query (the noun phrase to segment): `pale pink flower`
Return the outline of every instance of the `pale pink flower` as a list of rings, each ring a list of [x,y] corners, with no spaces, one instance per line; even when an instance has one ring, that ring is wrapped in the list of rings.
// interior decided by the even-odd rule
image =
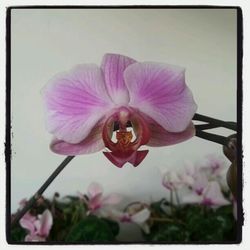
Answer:
[[[208,185],[203,190],[201,193],[193,192],[189,194],[184,196],[182,200],[183,203],[197,203],[205,205],[211,207],[217,207],[230,204],[230,202],[224,198],[224,197],[221,191],[220,185],[216,181],[212,181],[208,183]]]
[[[27,213],[20,219],[20,223],[21,227],[25,229],[29,232],[27,236],[26,234],[25,241],[45,241],[48,236],[52,226],[53,222],[53,218],[51,212],[47,209],[43,212],[44,213],[37,216],[34,216],[29,213]]]
[[[176,190],[183,185],[183,182],[180,177],[175,171],[170,171],[170,170],[166,172],[163,177],[162,181],[162,185],[166,188],[171,191]]]
[[[135,210],[132,212],[123,212],[116,210],[112,210],[112,214],[111,212],[109,215],[112,219],[117,220],[124,223],[134,223],[138,225],[145,233],[149,233],[149,227],[147,223],[147,221],[150,217],[150,210],[146,207],[141,207],[140,210]]]
[[[91,183],[88,188],[87,194],[86,197],[82,194],[79,192],[78,192],[80,199],[81,199],[86,203],[89,210],[89,213],[92,213],[101,212],[99,211],[107,206],[114,205],[116,205],[121,202],[122,199],[121,196],[115,193],[110,194],[105,196],[103,194],[103,190],[101,186],[97,183]]]
[[[131,58],[116,54],[106,54],[103,58],[101,67],[91,64],[78,65],[69,72],[58,75],[51,80],[43,91],[46,109],[46,123],[48,131],[55,137],[51,144],[52,151],[65,155],[76,155],[92,153],[102,150],[106,147],[109,151],[103,151],[104,155],[117,167],[121,167],[127,162],[137,167],[147,155],[148,150],[138,150],[142,145],[155,146],[163,146],[172,145],[186,140],[194,136],[195,130],[192,121],[193,116],[197,108],[191,92],[186,85],[184,68],[162,63],[144,62],[137,62]],[[114,127],[119,128],[116,132],[116,142],[112,137]],[[132,125],[133,133],[127,129],[128,123]]]
[[[203,163],[201,167],[201,170],[205,172],[209,178],[225,177],[227,169],[226,164],[223,158],[216,155],[208,155]]]
[[[209,184],[208,178],[207,177],[204,173],[198,172],[197,172],[195,176],[194,174],[193,181],[193,182],[191,186],[194,191],[199,195],[201,195],[207,187]]]

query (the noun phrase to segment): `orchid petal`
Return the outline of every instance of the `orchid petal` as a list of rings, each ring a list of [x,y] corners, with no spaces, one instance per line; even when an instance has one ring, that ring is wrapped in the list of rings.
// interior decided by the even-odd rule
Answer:
[[[93,128],[88,136],[82,141],[76,144],[72,144],[55,138],[51,143],[50,147],[52,151],[58,154],[67,155],[73,155],[88,154],[97,152],[101,150],[105,147],[104,143],[102,139],[102,129],[103,125],[104,124],[100,123]]]
[[[149,146],[155,147],[172,145],[185,141],[191,138],[195,135],[195,128],[192,122],[189,125],[184,131],[175,133],[171,132],[169,132],[162,127],[153,120],[152,119],[148,120],[148,125],[150,129],[151,135],[149,142],[146,144]]]
[[[48,83],[43,92],[47,111],[46,113],[47,117],[47,128],[50,133],[54,134],[55,137],[69,143],[78,143],[85,139],[95,125],[112,106],[113,104],[107,93],[101,70],[95,65],[88,64],[84,65],[80,65],[76,67],[71,71],[62,75],[58,75]]]
[[[53,223],[53,218],[51,213],[47,208],[43,213],[40,218],[40,224],[39,233],[37,233],[41,236],[47,237],[48,236]]]
[[[107,152],[103,152],[104,155],[115,165],[120,168],[122,168],[124,164],[128,163],[127,162],[131,163],[134,167],[137,167],[143,160],[146,156],[148,152],[148,150],[143,150],[139,151],[121,151]]]
[[[130,101],[129,105],[135,108],[137,108],[144,113],[149,115],[153,119],[159,123],[163,128],[170,132],[180,132],[184,130],[188,127],[197,108],[191,92],[188,88],[185,83],[184,69],[179,67],[166,64],[154,63],[134,63],[126,68],[124,75],[125,82],[130,94]]]
[[[105,197],[102,202],[104,205],[115,205],[121,202],[122,198],[119,194],[114,193],[112,194],[111,194]]]
[[[103,193],[103,189],[102,188],[98,183],[94,182],[90,184],[88,188],[88,196],[91,198]]]
[[[135,214],[131,216],[131,220],[136,223],[140,224],[146,221],[150,216],[150,211],[146,208],[144,208],[144,209]]]
[[[129,94],[126,86],[125,85],[123,77],[124,70],[131,64],[136,62],[134,59],[124,56],[116,54],[105,54],[102,61],[102,65],[101,67],[103,71],[106,84],[107,90],[114,103],[119,104],[128,104],[129,100]]]

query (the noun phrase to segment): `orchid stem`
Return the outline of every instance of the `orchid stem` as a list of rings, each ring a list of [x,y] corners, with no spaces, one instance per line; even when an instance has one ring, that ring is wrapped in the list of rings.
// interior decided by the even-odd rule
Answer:
[[[228,147],[228,146],[230,139],[227,137],[219,135],[206,132],[202,131],[205,130],[221,127],[236,131],[237,131],[237,123],[233,122],[227,122],[220,120],[216,119],[206,116],[198,114],[195,114],[193,118],[193,120],[202,121],[202,122],[206,122],[206,124],[201,124],[195,125],[196,132],[196,136],[206,140],[214,142],[222,145]]]
[[[226,137],[214,134],[202,131],[197,129],[196,132],[196,136],[206,140],[214,142],[225,146],[228,147],[228,142],[229,144],[230,139]]]
[[[41,196],[43,193],[53,181],[59,174],[68,164],[75,156],[67,156],[64,160],[55,170],[49,177],[45,182],[38,190],[30,199],[24,207],[18,212],[14,218],[11,223],[11,227],[13,227],[25,214],[35,203]]]
[[[212,118],[207,116],[201,115],[196,113],[193,118],[193,120],[196,120],[204,122],[209,122],[207,123],[212,124],[216,126],[217,127],[222,127],[227,128],[232,130],[237,131],[237,124],[234,122],[227,122],[217,119]]]

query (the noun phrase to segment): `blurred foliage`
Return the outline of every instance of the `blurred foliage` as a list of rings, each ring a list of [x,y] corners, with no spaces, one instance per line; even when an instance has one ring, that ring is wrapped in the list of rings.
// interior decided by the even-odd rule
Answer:
[[[161,200],[161,201],[150,204],[154,215],[151,218],[151,223],[150,234],[143,234],[146,240],[154,242],[177,242],[181,243],[194,242],[224,242],[222,241],[230,242],[236,241],[236,222],[233,216],[232,205],[223,206],[217,209],[216,210],[202,205],[193,205],[175,206]],[[168,206],[172,206],[168,211],[172,212],[166,212]],[[164,205],[166,209],[163,209]]]
[[[203,243],[216,242],[232,242],[236,241],[236,222],[233,216],[232,205],[222,206],[217,209],[213,209],[205,206],[196,204],[192,205],[174,205],[162,198],[160,201],[150,204],[150,218],[146,221],[150,229],[150,233],[141,232],[146,242],[174,243],[205,242]],[[119,233],[119,223],[111,219],[89,214],[86,205],[78,197],[72,196],[68,196],[63,199],[59,199],[55,196],[52,200],[42,199],[34,206],[30,212],[35,215],[41,213],[47,208],[50,210],[53,216],[53,225],[47,240],[49,242],[61,242],[94,243],[117,242],[116,238]],[[18,242],[23,241],[27,233],[18,223],[11,231],[11,238],[12,242]]]

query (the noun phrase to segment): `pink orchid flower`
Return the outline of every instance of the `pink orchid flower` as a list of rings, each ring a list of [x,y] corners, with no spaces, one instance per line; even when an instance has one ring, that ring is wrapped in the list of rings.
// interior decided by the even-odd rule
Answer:
[[[121,167],[128,162],[136,167],[141,163],[147,154],[149,150],[138,150],[142,145],[155,146],[161,146],[172,145],[186,140],[194,136],[195,130],[191,120],[197,108],[191,92],[185,84],[185,70],[180,67],[161,63],[143,62],[137,62],[131,58],[116,54],[106,54],[103,58],[101,67],[91,64],[78,65],[69,72],[58,75],[52,79],[44,89],[44,97],[46,109],[46,122],[48,131],[55,137],[51,144],[51,149],[56,153],[66,155],[76,155],[92,153],[102,150],[106,147],[109,151],[102,152],[116,167]],[[114,127],[118,128],[114,140],[113,133]],[[128,124],[132,125],[132,131],[127,128]]]
[[[221,189],[217,181],[212,181],[208,183],[207,187],[203,189],[203,191],[199,193],[195,192],[192,193],[183,197],[182,202],[185,203],[197,203],[202,204],[206,206],[213,207],[217,207],[230,204],[230,202],[224,198],[223,193],[222,195]]]
[[[53,223],[53,218],[51,213],[48,209],[43,212],[43,214],[36,216],[31,215],[30,213],[26,213],[20,220],[20,224],[22,228],[26,229],[29,233],[25,236],[25,241],[45,241],[48,236]]]
[[[93,213],[100,212],[100,209],[104,208],[107,206],[111,205],[115,205],[121,202],[122,199],[121,196],[115,193],[105,196],[103,194],[103,190],[101,186],[97,183],[91,183],[88,188],[87,195],[86,199],[83,194],[79,193],[79,197],[87,204],[89,211],[89,213]]]

